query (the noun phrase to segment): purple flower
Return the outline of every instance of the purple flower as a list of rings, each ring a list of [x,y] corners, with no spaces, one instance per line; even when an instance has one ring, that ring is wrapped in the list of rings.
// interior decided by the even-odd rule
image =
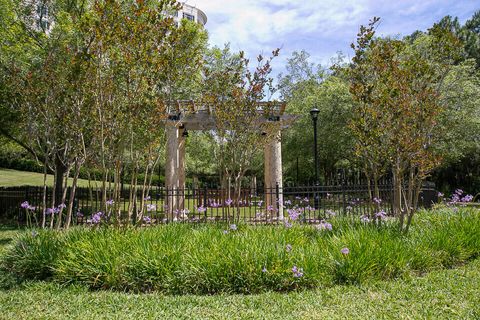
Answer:
[[[384,220],[386,217],[386,212],[382,210],[382,211],[376,213],[375,216],[377,219]]]
[[[229,233],[228,230],[223,230],[223,234],[228,234]]]
[[[382,203],[382,200],[379,198],[374,197],[373,199],[373,203],[374,202],[379,205]]]
[[[29,205],[28,201],[23,201],[25,202],[22,202],[20,206],[22,207],[20,208],[29,209],[30,205]]]
[[[437,196],[440,198],[444,197],[444,194],[442,192],[438,192]]]
[[[290,205],[292,204],[291,200],[287,200],[283,202],[285,203],[284,204],[285,206]]]
[[[339,251],[344,255],[348,255],[350,252],[350,250],[346,247],[343,248]]]
[[[289,222],[285,220],[284,223],[285,228],[287,228],[287,229],[292,227],[292,224]]]
[[[149,196],[147,196],[143,199],[146,201],[150,200],[152,198]]]
[[[182,215],[184,215],[184,216],[189,214],[190,212],[190,210],[188,209],[184,209],[182,210],[181,211]]]
[[[293,221],[297,220],[299,216],[301,213],[298,209],[294,208],[290,208],[292,209],[288,209],[287,212],[291,220]]]
[[[292,268],[293,276],[299,278],[303,276],[303,269],[301,268],[296,268],[298,267],[294,265]]]
[[[207,210],[203,205],[201,206],[196,208],[197,212],[202,213],[203,213]]]
[[[106,201],[106,205],[113,205],[114,204],[114,200],[112,199]]]
[[[316,229],[321,231],[326,230],[331,231],[332,229],[332,225],[329,223],[325,221],[321,221],[320,224],[316,225]]]
[[[292,248],[292,245],[291,244],[287,244],[285,249],[287,252],[291,252]]]
[[[366,223],[370,222],[370,218],[366,215],[362,215],[364,216],[361,216],[360,220],[364,223]]]
[[[213,200],[209,199],[210,205],[209,203],[210,207],[215,208],[219,207],[220,205],[221,204],[217,203]]]
[[[156,208],[156,204],[147,204],[146,207],[147,212],[155,211],[157,207]]]
[[[267,207],[267,211],[277,211],[275,209],[272,205],[268,205]]]
[[[56,209],[54,208],[47,208],[45,212],[45,214],[49,215],[54,214],[56,213]]]
[[[143,219],[144,223],[149,224],[151,223],[151,218],[148,216],[144,216]]]
[[[325,212],[327,216],[336,216],[336,212],[332,210],[326,210],[326,212]]]
[[[91,218],[91,223],[96,224],[100,223],[101,221],[102,215],[103,217],[103,212],[98,212],[94,214]]]
[[[264,274],[265,272],[266,274],[267,270],[265,266],[263,266],[262,271]]]
[[[460,189],[456,189],[450,200],[449,204],[454,205],[458,202],[471,202],[469,201],[473,200],[473,196],[469,195],[467,195],[463,197],[462,196],[464,192],[464,191]]]
[[[78,211],[76,214],[77,217],[83,217],[84,216],[82,212]]]
[[[261,207],[262,206],[264,201],[263,200],[259,200],[261,201],[258,201],[258,206]]]
[[[237,225],[235,224],[231,224],[230,226],[230,230],[235,231],[237,230]]]
[[[233,203],[233,200],[229,198],[229,199],[226,200],[225,203],[228,207],[229,206]]]

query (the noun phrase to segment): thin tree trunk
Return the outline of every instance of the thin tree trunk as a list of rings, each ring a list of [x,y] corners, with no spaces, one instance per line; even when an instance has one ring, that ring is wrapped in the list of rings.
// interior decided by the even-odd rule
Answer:
[[[61,228],[62,224],[62,218],[64,209],[63,207],[65,204],[68,188],[68,180],[70,171],[70,167],[68,167],[66,175],[65,174],[64,186],[60,205],[59,206],[59,210],[57,219],[56,228],[57,230]]]
[[[56,189],[56,183],[54,183],[52,190],[52,198],[51,207],[52,211],[50,215],[50,229],[53,229],[55,215],[53,211],[55,207],[56,203],[55,201]],[[56,178],[57,172],[58,171],[54,170],[54,181],[56,181]]]
[[[73,203],[74,203],[76,188],[78,179],[80,172],[80,168],[81,164],[79,162],[78,157],[75,161],[75,166],[74,171],[75,169],[72,185],[71,191],[69,197],[69,201],[67,213],[67,217],[65,227],[67,230],[70,226],[70,225],[72,218]]]
[[[44,163],[43,182],[42,204],[42,209],[43,207],[42,214],[42,219],[41,228],[45,228],[46,223],[46,219],[47,199],[47,157],[45,157]]]

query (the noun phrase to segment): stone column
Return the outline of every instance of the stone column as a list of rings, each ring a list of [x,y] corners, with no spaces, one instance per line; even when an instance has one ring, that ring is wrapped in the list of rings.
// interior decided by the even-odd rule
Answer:
[[[167,141],[166,152],[165,183],[165,185],[168,191],[167,197],[165,202],[168,207],[165,211],[168,219],[174,219],[179,217],[174,213],[183,209],[184,201],[185,175],[185,138],[182,136],[183,130],[173,123],[167,123],[166,128]]]
[[[281,146],[281,132],[278,131],[274,138],[266,146],[264,151],[265,181],[266,194],[265,199],[265,204],[266,208],[273,208],[273,212],[266,212],[272,216],[278,216],[279,219],[283,219],[283,188],[282,169]],[[276,188],[278,184],[278,197]]]
[[[183,135],[185,129],[181,127],[178,130],[178,142],[177,157],[178,161],[177,165],[178,181],[178,189],[177,206],[179,211],[184,210],[184,203],[186,190],[185,189],[186,185],[185,184],[186,180],[185,171],[185,147],[186,139]],[[187,218],[183,214],[178,217]]]
[[[253,175],[251,178],[251,183],[250,185],[251,193],[253,196],[257,196],[257,181],[256,176]]]

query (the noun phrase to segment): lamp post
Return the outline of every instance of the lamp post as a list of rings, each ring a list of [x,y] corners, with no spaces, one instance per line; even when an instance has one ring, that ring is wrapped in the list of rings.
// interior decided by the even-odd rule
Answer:
[[[315,171],[315,184],[317,185],[319,184],[318,171],[318,161],[317,142],[317,122],[319,111],[315,106],[314,108],[310,110],[310,114],[313,121],[314,137],[314,151]]]

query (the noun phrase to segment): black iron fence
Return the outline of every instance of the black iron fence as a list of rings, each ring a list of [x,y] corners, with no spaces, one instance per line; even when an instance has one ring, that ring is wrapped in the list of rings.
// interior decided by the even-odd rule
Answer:
[[[101,189],[77,188],[75,193],[73,207],[73,221],[78,224],[95,223],[94,214],[101,212],[101,219],[111,219],[118,216],[123,221],[145,224],[156,224],[177,221],[205,222],[212,221],[243,221],[253,223],[272,223],[292,217],[306,223],[316,222],[331,215],[354,215],[358,216],[369,215],[381,211],[388,215],[392,212],[393,189],[391,183],[385,182],[378,185],[379,193],[378,199],[373,197],[371,189],[367,184],[351,184],[345,183],[317,186],[294,186],[242,189],[236,195],[233,190],[205,188],[170,189],[164,187],[152,186],[148,193],[142,195],[141,189],[136,191],[135,200],[132,200],[133,193],[130,188],[123,188],[115,201],[102,201]],[[43,213],[43,187],[22,187],[0,188],[0,219],[14,219],[20,222],[25,221],[27,211],[39,220]],[[420,198],[422,206],[428,207],[437,200],[435,188],[431,185],[425,185]],[[46,195],[47,206],[52,203],[52,190],[48,187]],[[55,214],[55,208],[46,208],[47,215]],[[23,201],[28,201],[30,209],[21,208]],[[69,199],[70,188],[65,198]],[[108,192],[107,200],[111,199]]]

